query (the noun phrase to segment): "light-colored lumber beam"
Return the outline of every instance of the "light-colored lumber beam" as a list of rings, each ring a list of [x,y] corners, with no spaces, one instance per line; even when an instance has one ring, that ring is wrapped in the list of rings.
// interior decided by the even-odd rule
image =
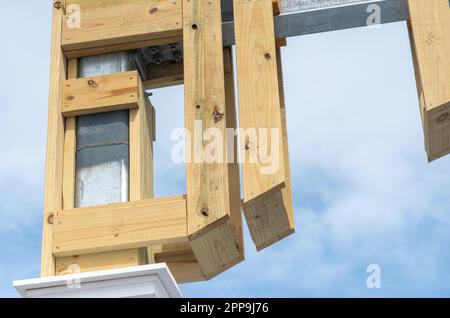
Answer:
[[[273,18],[273,9],[271,0],[234,0],[234,11],[236,34],[237,67],[239,96],[239,115],[241,134],[241,150],[244,196],[244,212],[251,235],[257,249],[261,250],[294,232],[292,201],[289,196],[289,188],[286,165],[285,150],[287,146],[283,137],[283,129],[278,71]]]
[[[49,100],[46,163],[45,179],[44,208],[41,262],[41,277],[52,276],[55,274],[55,260],[52,253],[53,240],[53,226],[54,212],[62,209],[63,177],[64,135],[64,119],[61,112],[61,93],[63,80],[66,80],[66,62],[61,47],[61,42],[63,18],[63,11],[59,1],[53,1],[52,5],[52,31],[51,40]]]
[[[186,165],[188,233],[194,253],[206,278],[210,278],[232,266],[241,259],[229,224],[230,214],[229,173],[225,156],[226,150],[226,116],[223,51],[221,23],[221,1],[198,0],[198,1],[183,0],[183,25],[185,104],[186,129],[191,133],[191,139],[187,143],[187,152],[191,155]],[[207,158],[203,148],[207,143],[202,140],[204,132],[211,127],[220,133],[222,140],[216,140],[215,149],[208,154],[216,158]],[[196,131],[196,125],[201,125],[201,131]],[[200,135],[195,138],[195,132]]]
[[[72,274],[77,271],[86,272],[124,267],[129,267],[147,264],[147,253],[144,253],[143,249],[135,249],[137,248],[100,253],[55,258],[56,275],[61,275]],[[64,150],[63,193],[63,210],[75,209],[75,179],[76,165],[75,161],[76,155],[76,116],[66,118]],[[68,79],[73,79],[78,77],[78,59],[74,58],[68,60],[67,71]]]
[[[66,0],[66,7],[73,5],[79,7],[80,28],[73,23],[64,23],[62,38],[62,47],[68,56],[76,52],[83,52],[83,50],[96,50],[96,54],[111,52],[110,46],[123,50],[142,47],[140,43],[151,41],[162,44],[168,37],[172,43],[175,38],[181,39],[181,0],[117,0],[113,1],[97,0]],[[68,12],[69,17],[73,18],[73,12]]]
[[[135,201],[153,198],[154,194],[153,156],[153,143],[156,139],[155,126],[155,110],[149,99],[145,95],[140,83],[140,89],[139,104],[143,105],[137,109],[130,109],[130,200]],[[147,247],[139,249],[142,254],[147,254],[148,262],[154,263],[154,254],[150,243]]]
[[[433,1],[421,0],[408,0],[410,17],[411,37],[416,78],[419,97],[420,111],[424,128],[425,146],[430,162],[450,153],[450,30],[450,5],[448,0],[437,0]]]
[[[130,201],[144,200],[152,198],[154,194],[153,175],[153,142],[156,138],[155,134],[154,123],[155,110],[147,97],[141,94],[139,103],[142,107],[130,110]]]
[[[187,240],[186,213],[186,200],[184,196],[145,200],[100,206],[59,211],[55,216],[53,236],[53,255],[61,257],[104,252],[163,244],[182,242]]]
[[[298,1],[281,1],[281,15],[275,18],[276,37],[281,38],[358,27],[366,26],[369,13],[367,11],[369,4],[378,5],[381,11],[381,23],[387,23],[408,20],[407,0],[341,0],[337,4],[336,0],[324,0],[319,2],[314,0]],[[95,11],[100,12],[105,11],[107,5],[118,7],[126,0],[116,1],[112,4],[101,0],[94,1],[90,0],[67,0],[67,5],[80,3],[82,12],[87,11],[91,13],[86,18],[88,28],[95,28],[95,32],[91,35],[87,30],[81,31],[86,24],[82,19],[81,24],[81,29],[68,29],[79,38],[75,48],[69,46],[65,48],[65,54],[67,58],[88,56],[178,42],[182,41],[182,25],[175,23],[176,27],[173,31],[168,23],[167,34],[162,33],[163,37],[134,41],[133,38],[142,37],[142,30],[139,26],[145,16],[141,14],[136,16],[131,20],[138,19],[137,25],[127,25],[127,20],[109,17],[102,17],[104,24],[94,24]],[[224,5],[223,10],[224,22],[222,26],[223,30],[223,40],[224,46],[230,46],[235,44],[234,29],[234,22],[232,21],[231,0],[221,1]],[[119,34],[114,34],[114,29],[121,20],[125,25],[120,32],[128,32],[125,43],[113,38]],[[182,17],[181,6],[171,9],[170,19],[181,21]],[[102,33],[112,37],[107,43],[99,41]],[[163,28],[165,24],[159,24],[157,28]],[[155,1],[148,0],[150,4]]]
[[[166,263],[174,276],[178,283],[186,283],[197,282],[207,280],[194,254],[190,242],[186,238],[186,242],[162,245],[153,247],[155,263]]]
[[[148,66],[147,76],[147,80],[143,81],[143,85],[144,89],[155,89],[159,88],[166,87],[183,84],[184,78],[183,63],[175,63],[167,62],[159,65],[153,64]]]
[[[76,117],[69,117],[65,119],[64,153],[63,184],[63,209],[70,209],[74,208],[75,196],[76,163],[75,161],[76,155]],[[67,69],[68,79],[76,79],[78,76],[78,61],[75,57],[74,59],[69,59],[67,63]]]
[[[113,74],[83,78],[70,79],[64,82],[63,89],[62,110],[63,115],[67,117],[85,115],[103,112],[122,110],[127,109],[138,108],[144,94],[140,77],[137,71],[132,71],[128,72],[118,73]]]
[[[229,222],[241,260],[244,260],[244,246],[243,227],[241,197],[240,174],[238,155],[238,143],[237,136],[235,133],[232,148],[232,155],[229,154],[228,175],[229,182],[230,208],[230,220]],[[231,47],[226,47],[224,50],[225,80],[226,115],[226,125],[228,129],[237,129],[237,116],[236,105],[235,86],[234,75],[233,52]]]

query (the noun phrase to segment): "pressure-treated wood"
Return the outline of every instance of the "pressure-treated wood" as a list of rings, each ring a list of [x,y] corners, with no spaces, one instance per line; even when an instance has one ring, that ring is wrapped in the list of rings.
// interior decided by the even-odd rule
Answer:
[[[172,274],[176,280],[178,284],[185,283],[189,283],[202,281],[207,280],[203,273],[197,261],[191,261],[189,262],[172,262],[167,263],[168,266]]]
[[[76,161],[76,117],[69,117],[65,119],[64,153],[63,183],[63,209],[74,209],[75,197]],[[78,77],[78,59],[68,59],[67,69],[68,79],[74,79]]]
[[[277,68],[279,88],[280,100],[280,105],[281,125],[282,129],[283,149],[283,154],[284,164],[283,164],[285,176],[285,186],[281,192],[283,197],[283,201],[286,202],[285,208],[288,214],[289,228],[285,235],[282,234],[280,238],[281,239],[285,236],[295,232],[293,201],[292,188],[291,175],[290,160],[288,139],[287,120],[287,116],[285,100],[284,85],[282,65],[281,48],[277,46]],[[285,220],[284,218],[281,219]]]
[[[189,240],[186,238],[185,242],[155,246],[152,247],[155,263],[166,263],[170,269],[175,278],[178,283],[185,283],[202,281],[206,280],[206,278],[202,271],[200,266],[194,254]]]
[[[272,0],[254,0],[250,1],[234,0],[234,10],[238,75],[239,103],[239,116],[241,132],[242,158],[243,162],[244,212],[253,240],[258,250],[267,247],[282,238],[294,232],[294,227],[292,213],[292,202],[286,194],[291,190],[283,190],[288,186],[285,166],[286,162],[283,129],[281,114],[280,97],[273,16]]]
[[[240,178],[240,174],[238,156],[238,143],[237,136],[235,133],[234,137],[229,136],[229,141],[233,138],[233,143],[227,147],[228,169],[230,204],[230,216],[229,225],[233,234],[235,243],[242,262],[244,259],[244,239],[243,234],[241,195]],[[232,51],[232,47],[226,47],[224,51],[225,79],[226,115],[226,128],[235,130],[237,128],[236,109],[236,104],[233,57]]]
[[[185,102],[186,127],[192,137],[187,143],[187,148],[190,155],[186,167],[187,191],[188,232],[191,242],[193,251],[200,265],[205,276],[209,278],[225,270],[241,260],[229,223],[230,213],[229,173],[225,156],[226,152],[226,115],[223,53],[221,19],[221,6],[220,1],[201,0],[197,1],[183,0],[183,27]],[[212,136],[210,142],[202,142],[203,132],[212,127],[218,135]],[[208,152],[208,144],[215,142],[213,151]]]
[[[60,257],[94,253],[149,246],[156,244],[173,243],[185,241],[187,236],[186,227],[186,200],[183,196],[147,200],[68,210],[61,211],[56,214],[53,235],[53,255]]]
[[[160,246],[154,249],[155,255],[155,263],[163,262],[167,263],[178,283],[191,282],[205,280],[206,278],[197,261],[190,244],[184,243],[171,244]],[[244,250],[242,226],[242,213],[240,201],[240,186],[239,165],[237,159],[236,137],[235,142],[230,153],[231,159],[228,168],[229,173],[230,203],[230,218],[229,223],[241,261],[244,259]],[[227,128],[236,128],[236,119],[233,66],[232,56],[232,52],[231,48],[224,48],[225,87],[226,107],[226,122]],[[236,263],[240,261],[236,258]]]
[[[421,113],[424,129],[426,150],[430,162],[450,153],[450,28],[450,6],[448,0],[408,0],[411,26],[413,53]]]
[[[147,252],[142,249],[133,249],[121,250],[115,251],[66,257],[55,258],[56,275],[64,275],[73,273],[74,270],[85,272],[124,267],[129,267],[148,264]],[[64,149],[63,194],[63,210],[74,209],[75,197],[76,145],[76,117],[72,116],[66,118]],[[67,71],[68,79],[77,78],[78,72],[78,67],[77,58],[68,59]]]
[[[101,270],[120,268],[131,267],[148,264],[146,260],[147,255],[142,255],[142,249],[138,249],[134,249],[124,250],[81,255],[57,258],[56,261],[56,275],[63,275],[72,274],[77,271],[82,272],[91,272]]]
[[[135,108],[139,107],[144,93],[139,75],[137,71],[129,71],[131,72],[116,73],[107,75],[90,77],[84,78],[70,79],[64,82],[63,89],[62,111],[64,116],[68,117],[91,114],[95,113],[112,111]]]
[[[62,83],[66,78],[65,59],[61,49],[62,19],[63,14],[61,6],[56,5],[57,1],[53,1],[52,30],[51,40],[50,71],[48,122],[46,161],[45,182],[44,207],[41,261],[41,276],[53,276],[55,273],[55,260],[52,253],[53,237],[52,233],[53,229],[53,213],[62,209],[63,177],[64,132],[64,119],[61,112],[61,97]]]
[[[98,54],[121,50],[125,50],[159,44],[178,42],[182,36],[182,23],[181,0],[116,0],[112,1],[104,0],[66,0],[66,7],[73,5],[78,5],[80,9],[80,28],[74,27],[74,23],[64,23],[62,38],[62,47],[68,56],[79,56],[87,54]],[[68,12],[68,18],[76,18],[73,12]],[[147,43],[152,40],[152,44]]]
[[[183,84],[184,76],[183,67],[183,63],[177,63],[167,62],[159,65],[154,65],[156,64],[149,65],[147,75],[147,80],[143,81],[143,85],[145,89],[155,89],[159,88],[166,87]]]
[[[153,197],[153,143],[155,139],[154,120],[155,112],[148,98],[141,94],[139,103],[142,107],[130,110],[130,201],[149,199]]]
[[[228,175],[228,167],[223,158],[219,158],[220,162],[208,162],[202,148],[208,144],[201,140],[203,132],[209,128],[215,128],[225,135],[226,122],[225,117],[225,102],[224,73],[222,45],[220,1],[213,2],[206,0],[193,1],[183,0],[184,44],[185,102],[185,114],[186,128],[190,132],[192,140],[188,141],[187,146],[191,157],[186,165],[188,216],[188,233],[191,235],[200,231],[206,226],[229,214]],[[225,154],[225,144],[218,140],[219,144],[216,151]],[[194,137],[196,123],[202,127]]]
[[[233,234],[230,226],[228,222],[224,222],[219,225],[217,225],[203,234],[191,240],[192,247],[195,255],[206,278],[209,279],[217,275],[242,261],[242,258],[236,246]]]

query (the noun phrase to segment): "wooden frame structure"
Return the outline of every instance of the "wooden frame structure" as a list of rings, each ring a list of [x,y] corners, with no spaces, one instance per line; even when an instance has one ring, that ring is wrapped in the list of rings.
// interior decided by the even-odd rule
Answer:
[[[237,136],[227,136],[226,128],[237,129],[232,49],[222,45],[222,26],[220,1],[163,0],[111,1],[66,0],[53,2],[52,46],[45,198],[42,255],[42,276],[64,275],[70,264],[77,264],[83,272],[139,265],[154,262],[166,262],[179,283],[210,279],[244,259],[239,167],[235,141],[233,161],[220,163],[186,163],[187,180],[186,195],[175,197],[153,199],[152,170],[152,144],[154,136],[154,115],[143,89],[164,87],[184,83],[186,128],[193,131],[195,120],[201,120],[205,128],[217,128],[226,136],[237,141]],[[124,109],[130,110],[130,202],[74,209],[75,160],[76,152],[76,116]],[[144,81],[136,71],[84,78],[77,78],[78,59],[87,56],[172,43],[181,41],[184,45],[184,63],[155,65]],[[254,223],[260,216],[248,212],[247,221],[252,222],[251,231],[258,248],[267,246],[293,231],[293,223],[280,225],[277,219],[292,220],[292,204],[282,199],[283,208],[269,221],[270,204],[281,204],[269,196],[268,201],[261,199],[260,208],[250,207],[264,217]],[[268,44],[273,56],[269,72],[254,75],[276,85],[270,88],[275,102],[272,114],[278,119],[273,128],[284,128],[281,117],[276,45],[272,15],[280,12],[278,1],[262,0],[265,22],[270,26],[269,33],[242,40]],[[66,9],[75,4],[81,8],[81,28],[70,28],[66,22],[70,17]],[[277,180],[287,189],[286,164],[284,160]],[[243,2],[236,1],[235,6],[244,20],[252,17],[244,12]],[[244,187],[260,174],[255,170],[246,174]],[[251,47],[244,44],[243,54],[252,55]],[[263,192],[270,191],[273,184],[269,184]],[[227,153],[225,140],[222,152]],[[282,140],[286,142],[285,128]],[[262,234],[264,243],[258,242]],[[285,205],[290,209],[288,217]],[[283,147],[283,155],[288,151]]]
[[[224,47],[222,37],[221,1],[200,0],[53,0],[51,63],[41,276],[65,275],[70,264],[77,264],[83,272],[161,262],[166,262],[179,283],[209,279],[242,261],[244,257],[242,209],[256,248],[260,250],[295,232],[280,46],[286,45],[285,39],[276,39],[273,15],[280,14],[279,0],[233,0],[239,101],[239,110],[235,104],[233,52],[230,47]],[[155,118],[154,110],[144,93],[145,89],[165,87],[185,83],[185,124],[189,131],[195,130],[195,121],[201,121],[203,129],[214,128],[226,137],[222,148],[216,151],[228,154],[228,142],[238,138],[226,134],[227,128],[239,129],[241,144],[243,197],[241,201],[239,165],[237,161],[237,147],[234,141],[233,161],[208,163],[193,161],[186,164],[187,194],[168,198],[153,198],[153,149]],[[431,161],[450,152],[450,12],[447,0],[409,0],[411,35],[427,152]],[[130,202],[83,208],[74,208],[74,196],[77,116],[126,109],[130,111]],[[78,79],[78,59],[87,56],[162,45],[183,42],[183,63],[153,65],[144,80],[135,71]],[[251,129],[268,131],[266,138],[269,144],[275,144],[277,163],[275,168],[268,172],[265,162],[252,162],[244,159],[259,157],[261,145],[252,138]],[[74,4],[81,9],[81,28],[69,27],[70,12],[66,11]],[[186,149],[196,155],[196,146],[188,142]],[[235,120],[239,112],[239,127]]]

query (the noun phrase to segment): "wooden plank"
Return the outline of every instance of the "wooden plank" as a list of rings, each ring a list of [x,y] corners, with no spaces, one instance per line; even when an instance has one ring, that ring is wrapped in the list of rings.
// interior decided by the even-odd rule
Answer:
[[[76,256],[72,256],[59,258],[56,259],[56,275],[63,275],[72,274],[76,271],[83,272],[88,272],[111,269],[120,268],[131,267],[140,265],[144,265],[143,258],[138,249],[129,249],[131,250],[116,251]]]
[[[179,36],[175,36],[158,39],[153,39],[142,41],[121,43],[113,45],[109,45],[97,47],[89,48],[84,48],[75,50],[65,51],[64,53],[67,58],[76,58],[106,54],[108,53],[125,51],[142,48],[144,48],[161,45],[165,45],[173,43],[178,43],[182,41],[182,37],[180,34]]]
[[[243,177],[244,209],[244,214],[254,242],[258,250],[270,245],[294,231],[294,225],[291,221],[290,212],[292,203],[287,196],[283,194],[287,179],[285,165],[287,161],[284,144],[279,85],[273,17],[273,9],[271,0],[256,0],[252,1],[234,0],[234,8],[239,96],[239,116],[241,132],[241,152]],[[267,154],[272,149],[271,158],[263,158],[261,151]],[[265,138],[266,144],[260,144]]]
[[[118,73],[84,78],[70,79],[64,82],[62,108],[63,115],[67,117],[83,115],[134,108],[138,108],[143,94],[142,83],[139,75],[137,71],[132,71],[128,72]]]
[[[62,208],[63,178],[64,125],[64,119],[61,113],[61,97],[62,83],[66,78],[65,59],[61,49],[62,21],[62,7],[56,3],[59,1],[53,1],[52,28],[51,41],[49,99],[47,144],[46,159],[45,182],[44,209],[41,261],[41,277],[52,276],[55,274],[55,260],[52,253],[53,240],[53,213]]]
[[[229,153],[228,175],[229,183],[230,218],[229,225],[231,228],[234,238],[241,260],[244,260],[244,242],[243,233],[241,197],[240,174],[238,156],[238,151],[237,147],[238,143],[237,137],[235,134],[233,143],[232,154]],[[234,79],[234,74],[233,55],[231,46],[224,49],[224,64],[229,66],[225,68],[225,86],[226,108],[226,126],[235,130],[237,128],[236,109],[235,84]]]
[[[421,114],[424,127],[425,143],[429,161],[435,160],[450,153],[450,38],[450,9],[448,0],[429,1],[425,0],[408,0],[411,31],[411,38]]]
[[[74,209],[75,197],[76,161],[76,117],[70,117],[65,119],[66,125],[65,125],[64,148],[64,157],[63,180],[63,209]],[[78,59],[69,59],[67,69],[68,79],[74,79],[78,77]]]
[[[221,2],[204,0],[195,1],[183,0],[183,32],[185,88],[185,105],[186,127],[193,138],[187,141],[187,147],[192,155],[191,162],[186,163],[187,195],[187,213],[188,233],[194,253],[205,276],[209,278],[227,269],[241,260],[228,220],[230,216],[229,169],[225,156],[226,148],[226,109],[222,36],[221,21]],[[208,128],[213,128],[222,135],[217,138],[225,138],[217,143],[213,152],[218,156],[213,160],[204,156],[203,147],[208,143],[195,139],[195,128],[198,123],[202,124],[201,136]]]
[[[154,116],[153,107],[147,97],[141,95],[139,103],[144,105],[138,109],[134,109],[130,110],[130,201],[149,199],[153,197],[153,151],[154,129],[153,130]]]
[[[142,106],[138,109],[131,109],[130,112],[130,201],[143,200],[153,198],[154,194],[153,175],[153,143],[156,139],[155,118],[155,111],[153,105],[151,105],[150,100],[146,97],[142,88],[140,88],[140,103]],[[141,253],[147,254],[148,261],[154,263],[154,258],[153,247],[149,245],[145,248],[141,248]]]
[[[66,0],[66,5],[78,5],[81,11],[80,17],[81,28],[74,28],[64,22],[62,41],[62,47],[65,52],[78,51],[85,49],[99,48],[128,43],[129,44],[152,40],[162,39],[170,37],[182,37],[182,25],[181,0],[117,0],[113,1],[103,0]],[[135,48],[132,46],[127,49]]]
[[[147,256],[143,254],[140,249],[130,249],[100,253],[57,258],[55,259],[56,275],[62,275],[69,274],[78,269],[82,272],[86,272],[123,267],[128,267],[146,264],[146,260]],[[75,161],[76,157],[76,117],[67,117],[66,120],[64,149],[63,194],[63,210],[75,208],[75,178],[76,165]],[[67,71],[69,79],[78,77],[78,59],[74,58],[68,60],[68,64]]]
[[[236,246],[231,228],[228,222],[225,222],[213,228],[202,235],[191,240],[191,244],[195,255],[206,278],[210,279],[237,264],[242,261],[242,259]]]
[[[202,281],[207,280],[203,273],[197,261],[193,262],[190,262],[168,262],[167,264],[172,274],[176,280],[178,284],[186,283],[190,283]]]
[[[168,62],[158,65],[149,65],[147,75],[147,80],[143,81],[143,85],[144,89],[154,89],[172,86],[179,85],[183,84],[184,76],[183,63],[177,63]]]
[[[189,239],[185,242],[162,245],[153,247],[155,263],[167,263],[168,267],[178,283],[186,283],[197,282],[207,280],[194,254]]]
[[[184,196],[138,201],[100,206],[59,211],[55,217],[53,236],[53,254],[58,257],[70,256],[103,252],[162,244],[175,243],[185,241],[187,236],[186,227],[186,200]]]
[[[284,85],[282,65],[281,48],[277,46],[277,70],[279,87],[280,99],[280,109],[282,130],[283,148],[283,154],[284,164],[283,164],[285,175],[285,186],[282,190],[283,202],[285,202],[285,207],[287,212],[289,224],[289,229],[287,235],[291,234],[295,232],[293,201],[290,162],[288,138],[287,121],[286,105],[285,100]]]
[[[196,121],[202,124],[202,133],[209,128],[216,128],[225,135],[226,121],[224,120],[225,108],[224,72],[221,33],[221,20],[220,3],[205,0],[197,1],[185,1],[183,3],[184,45],[185,103],[186,128],[194,137],[195,125]],[[205,145],[192,141],[188,141],[187,146],[192,155],[191,162],[186,164],[188,219],[188,232],[191,236],[229,213],[228,174],[228,166],[221,157],[220,163],[207,163],[200,148]],[[225,144],[217,150],[225,154]],[[197,151],[199,155],[195,156]]]

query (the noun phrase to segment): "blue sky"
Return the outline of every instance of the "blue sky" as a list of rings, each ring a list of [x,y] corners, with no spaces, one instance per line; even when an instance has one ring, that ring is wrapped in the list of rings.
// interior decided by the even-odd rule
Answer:
[[[283,52],[290,153],[297,234],[257,254],[246,229],[246,261],[209,282],[181,286],[184,296],[369,296],[450,296],[450,156],[428,164],[425,153],[407,30],[404,23],[395,23],[376,28],[363,28],[292,38]],[[0,268],[0,296],[17,297],[11,286],[12,280],[38,277],[39,269],[47,110],[51,9],[40,0],[3,2],[0,12],[3,47],[0,51],[0,109],[2,121],[0,128]],[[157,110],[157,142],[155,146],[155,187],[157,196],[185,193],[184,166],[170,163],[171,130],[183,126],[183,87],[154,90],[153,102]],[[368,289],[366,285],[368,264],[380,264],[382,285],[380,289]]]

